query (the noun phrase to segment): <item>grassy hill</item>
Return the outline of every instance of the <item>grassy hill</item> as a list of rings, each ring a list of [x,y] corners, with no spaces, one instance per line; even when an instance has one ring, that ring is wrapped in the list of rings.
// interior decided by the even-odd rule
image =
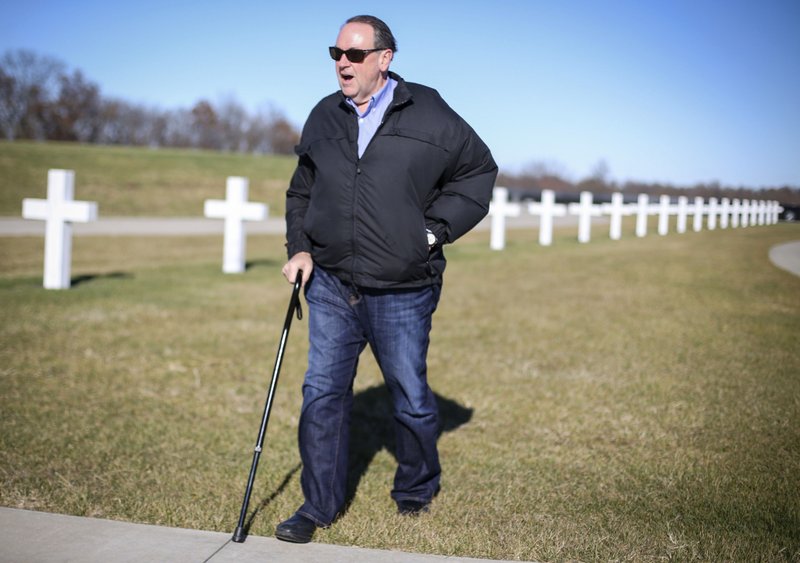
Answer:
[[[238,154],[186,149],[152,149],[137,147],[118,147],[49,142],[45,143],[2,141],[0,145],[0,216],[20,216],[23,197],[46,197],[47,169],[62,168],[75,170],[75,199],[97,201],[102,216],[202,216],[204,199],[224,198],[226,177],[231,176],[244,176],[250,179],[250,200],[268,203],[271,215],[283,215],[284,194],[296,162],[295,157]]]

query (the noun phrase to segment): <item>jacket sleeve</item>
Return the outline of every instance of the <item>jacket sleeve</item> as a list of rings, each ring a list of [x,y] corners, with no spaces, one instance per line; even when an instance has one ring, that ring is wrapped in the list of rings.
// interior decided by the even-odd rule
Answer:
[[[467,123],[462,121],[464,131],[461,145],[455,149],[453,164],[449,167],[437,196],[427,209],[426,214],[427,225],[441,243],[452,243],[473,228],[487,214],[498,169],[488,148]]]
[[[311,189],[314,179],[314,167],[311,159],[306,152],[299,146],[296,150],[299,156],[298,165],[292,177],[286,196],[286,211],[287,253],[289,258],[300,252],[311,252],[311,244],[303,228],[304,219],[309,205]]]

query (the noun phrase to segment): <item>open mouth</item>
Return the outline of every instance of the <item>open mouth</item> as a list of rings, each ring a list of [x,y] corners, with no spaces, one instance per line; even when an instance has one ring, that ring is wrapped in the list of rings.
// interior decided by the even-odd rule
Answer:
[[[353,75],[348,73],[344,72],[340,73],[340,78],[342,82],[346,84],[353,80]]]

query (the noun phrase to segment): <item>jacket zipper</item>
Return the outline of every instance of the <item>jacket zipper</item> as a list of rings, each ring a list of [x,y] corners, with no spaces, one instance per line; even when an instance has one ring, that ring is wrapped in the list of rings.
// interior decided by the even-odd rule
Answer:
[[[352,208],[352,253],[353,255],[351,263],[350,278],[354,291],[357,291],[357,286],[355,282],[355,268],[358,250],[357,245],[357,237],[356,229],[357,219],[356,214],[358,194],[360,190],[358,178],[360,174],[360,163],[361,157],[357,157],[356,162]],[[406,103],[406,99],[391,104],[386,111],[379,125],[365,149],[364,154],[368,151],[375,138],[381,130],[390,115],[395,112],[397,108]],[[356,155],[358,155],[358,128],[356,128],[356,140],[355,145]],[[358,116],[353,108],[352,112],[357,120]]]

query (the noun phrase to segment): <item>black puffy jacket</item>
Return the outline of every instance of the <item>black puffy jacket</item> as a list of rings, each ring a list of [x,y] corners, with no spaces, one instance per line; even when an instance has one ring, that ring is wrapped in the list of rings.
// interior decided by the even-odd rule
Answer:
[[[310,252],[315,264],[345,281],[360,287],[377,288],[410,288],[441,282],[446,260],[440,246],[454,241],[472,228],[486,215],[498,169],[487,147],[467,123],[449,107],[434,89],[405,81],[391,73],[398,83],[381,125],[359,160],[357,147],[358,126],[356,113],[340,92],[327,96],[313,109],[304,127],[299,145],[295,148],[299,161],[288,190],[286,203],[287,247],[289,258],[301,250]],[[438,243],[432,252],[427,248],[426,227],[436,235]]]

